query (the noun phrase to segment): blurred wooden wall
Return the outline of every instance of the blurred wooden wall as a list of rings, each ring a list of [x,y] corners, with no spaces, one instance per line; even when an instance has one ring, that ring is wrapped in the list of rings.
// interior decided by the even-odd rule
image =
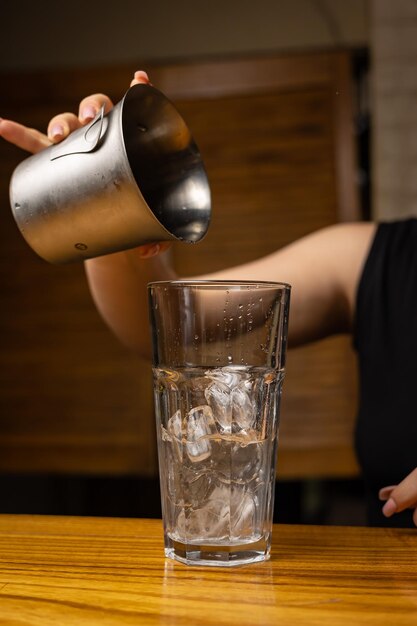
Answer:
[[[249,260],[272,251],[314,230],[337,221],[359,219],[355,177],[355,154],[350,53],[332,52],[198,62],[153,67],[145,64],[154,85],[171,97],[188,123],[203,155],[212,187],[213,221],[207,237],[197,246],[175,244],[173,254],[178,271],[187,274],[209,271]],[[1,241],[0,278],[1,284],[0,471],[154,476],[157,472],[150,366],[122,348],[98,316],[89,297],[82,265],[52,266],[38,258],[25,244],[15,225],[8,204],[8,181],[14,167],[25,155],[2,141],[0,145]],[[290,352],[282,412],[279,464],[280,477],[353,476],[357,470],[350,443],[356,407],[355,361],[347,338],[336,338]],[[48,72],[26,75],[3,75],[0,82],[2,115],[42,129],[53,114],[76,109],[81,98],[92,92],[106,92],[116,101],[122,97],[136,68],[123,66],[91,70]]]

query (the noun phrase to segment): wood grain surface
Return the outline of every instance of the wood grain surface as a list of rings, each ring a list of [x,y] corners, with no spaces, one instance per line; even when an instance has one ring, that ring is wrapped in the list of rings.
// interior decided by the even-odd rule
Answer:
[[[162,524],[159,520],[140,520],[1,516],[0,521],[0,624],[15,626],[86,625],[115,626],[168,624],[172,626],[267,625],[282,626],[405,626],[417,624],[417,573],[415,565],[417,534],[415,530],[352,528],[346,527],[274,526],[272,557],[269,562],[232,569],[190,567],[165,559],[163,555]]]

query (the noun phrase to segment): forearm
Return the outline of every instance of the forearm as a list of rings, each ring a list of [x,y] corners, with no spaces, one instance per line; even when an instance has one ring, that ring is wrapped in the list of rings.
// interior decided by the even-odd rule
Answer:
[[[336,333],[350,331],[354,312],[356,289],[362,266],[374,232],[374,225],[363,223],[331,227],[310,235],[273,254],[240,266],[194,278],[218,280],[251,280],[284,281],[292,285],[289,337],[291,346],[300,345]],[[142,251],[137,249],[86,261],[86,269],[92,295],[98,309],[109,327],[126,346],[144,356],[150,356],[150,338],[147,299],[147,283],[156,280],[172,280],[178,278],[169,263],[169,251],[148,259],[141,258]]]
[[[97,308],[106,323],[122,343],[144,357],[149,358],[151,353],[148,306],[147,301],[147,284],[152,281],[161,280],[171,280],[176,278],[175,273],[171,267],[169,261],[170,252],[164,252],[150,258],[141,258],[139,250],[135,249],[89,260],[85,262],[85,269],[91,293]]]

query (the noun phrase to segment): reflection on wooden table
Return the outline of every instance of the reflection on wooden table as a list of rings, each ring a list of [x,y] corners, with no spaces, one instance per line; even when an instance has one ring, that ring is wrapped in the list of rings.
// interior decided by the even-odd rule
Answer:
[[[399,626],[417,624],[417,568],[416,564],[417,530],[350,528],[344,527],[274,526],[272,559],[265,563],[230,569],[190,567],[165,559],[163,555],[162,526],[160,520],[146,520],[2,515],[0,519],[0,624],[60,625],[148,625],[159,624],[182,625],[274,625],[278,626],[364,624]]]

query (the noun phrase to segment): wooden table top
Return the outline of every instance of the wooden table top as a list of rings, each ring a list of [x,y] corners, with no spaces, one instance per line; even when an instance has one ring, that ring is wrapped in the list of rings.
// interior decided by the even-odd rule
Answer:
[[[240,626],[270,625],[278,626],[375,625],[399,626],[417,624],[417,530],[407,530],[278,525],[274,527],[272,558],[268,562],[235,568],[190,567],[164,558],[161,520],[147,520],[2,515],[0,519],[0,624],[56,626],[74,625],[109,626],[170,624],[187,626],[236,624]]]

